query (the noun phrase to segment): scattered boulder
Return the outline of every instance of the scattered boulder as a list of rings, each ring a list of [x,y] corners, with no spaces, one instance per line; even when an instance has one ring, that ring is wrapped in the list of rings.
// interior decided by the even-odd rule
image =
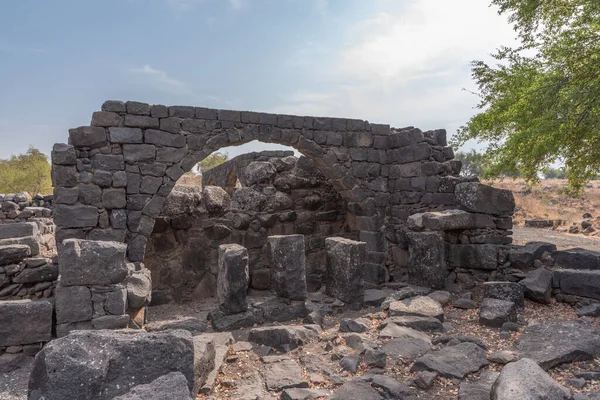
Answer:
[[[441,332],[445,329],[439,319],[432,317],[408,316],[398,316],[396,317],[391,317],[385,320],[380,324],[379,328],[384,328],[390,323],[403,327],[406,327],[425,332]]]
[[[364,357],[364,361],[367,366],[371,368],[385,368],[387,356],[385,352],[380,350],[369,348],[365,350]]]
[[[295,326],[291,325],[289,326],[272,326],[253,328],[249,334],[248,341],[259,344],[266,345],[273,347],[293,349],[302,346],[307,343],[318,341],[321,333],[321,328],[317,325],[305,325]]]
[[[592,317],[600,317],[600,303],[595,303],[588,306],[583,307],[578,311],[577,315],[580,317],[585,317],[583,316]]]
[[[544,242],[529,242],[522,246],[513,246],[508,254],[509,260],[513,267],[521,269],[531,267],[533,266],[535,260],[540,259],[545,252],[551,253],[557,250],[556,245]]]
[[[478,305],[473,300],[464,298],[461,298],[457,299],[452,303],[453,307],[463,309],[474,309],[478,308]]]
[[[552,254],[556,266],[560,268],[567,269],[590,270],[600,270],[600,252],[579,248],[574,248],[574,249],[555,251]]]
[[[212,215],[222,215],[229,207],[231,200],[230,196],[223,188],[216,186],[204,186],[202,193],[202,197],[207,211]]]
[[[378,391],[374,389],[367,383],[363,381],[359,380],[353,380],[345,383],[332,394],[329,398],[329,400],[346,400],[350,399],[373,400],[382,400],[382,397]]]
[[[66,336],[55,340],[46,345],[36,357],[29,381],[29,399],[111,399],[128,393],[134,385],[148,384],[169,373],[180,372],[186,380],[189,392],[194,388],[194,346],[191,334],[186,331],[171,331],[158,333],[102,331],[75,331]]]
[[[492,387],[491,396],[491,400],[508,400],[521,399],[542,400],[546,399],[559,400],[571,400],[571,395],[570,391],[556,382],[533,360],[525,358],[519,361],[508,364],[503,369]]]
[[[522,286],[514,282],[484,282],[484,298],[488,298],[509,301],[515,303],[516,307],[524,308],[524,290]]]
[[[390,340],[381,348],[388,356],[392,360],[400,360],[404,361],[413,360],[422,355],[427,353],[432,348],[431,342],[428,337],[427,340],[412,337],[401,337]]]
[[[302,370],[296,361],[282,356],[267,356],[262,358],[263,362],[265,362],[264,369],[264,375],[267,389],[270,391],[280,391],[289,388],[308,388],[308,384],[304,379]]]
[[[483,371],[479,379],[472,382],[468,381],[464,381],[460,383],[458,400],[490,400],[490,397],[492,386],[500,374],[494,371]]]
[[[600,270],[585,270],[563,269],[557,269],[553,271],[553,284],[559,287],[562,293],[565,294],[580,296],[600,300]]]
[[[411,390],[406,386],[402,384],[396,380],[388,376],[382,375],[375,375],[372,379],[372,386],[376,388],[382,389],[386,397],[393,399],[403,399],[411,395]]]
[[[355,319],[345,318],[341,320],[340,325],[339,332],[351,332],[360,333],[365,332],[369,330],[370,321],[365,318],[359,318]]]
[[[415,385],[423,390],[427,390],[431,388],[435,382],[438,375],[436,372],[430,371],[421,371],[415,376],[414,381]]]
[[[277,172],[276,168],[272,163],[264,161],[254,161],[249,164],[244,170],[240,177],[239,176],[240,182],[243,186],[252,186],[256,184],[267,184],[273,177]]]
[[[493,353],[488,356],[488,360],[491,362],[499,364],[506,364],[519,360],[520,358],[519,354],[511,351],[503,350],[505,351],[500,351]]]
[[[524,279],[519,282],[524,288],[526,297],[532,300],[545,304],[550,304],[552,292],[552,281],[553,273],[550,271],[542,267],[528,273]]]
[[[22,260],[31,255],[31,250],[29,246],[22,244],[14,244],[10,245],[6,245],[0,246],[0,267],[21,262]]]
[[[470,373],[476,372],[488,364],[485,350],[473,343],[464,342],[453,346],[446,347],[440,350],[431,352],[422,356],[416,360],[411,370],[414,371],[425,371],[423,370],[435,371],[444,377],[461,379]]]
[[[318,398],[324,397],[327,395],[325,391],[317,389],[305,388],[292,388],[288,389],[284,389],[281,395],[281,400],[312,400]]]
[[[522,357],[535,360],[543,369],[547,370],[560,364],[578,361],[592,360],[600,354],[600,328],[587,325],[577,321],[561,321],[557,322],[548,322],[527,326],[522,333],[517,347]]]
[[[482,325],[499,328],[506,322],[517,322],[517,312],[515,302],[489,298],[484,298],[480,306],[479,321]]]
[[[444,318],[444,312],[440,304],[432,298],[425,296],[418,296],[399,301],[395,301],[390,304],[389,309],[389,316],[403,316],[405,315],[410,316],[433,317],[443,322]]]
[[[347,371],[352,373],[356,373],[358,369],[361,359],[361,358],[360,354],[352,354],[344,357],[340,360],[340,366],[342,370]]]

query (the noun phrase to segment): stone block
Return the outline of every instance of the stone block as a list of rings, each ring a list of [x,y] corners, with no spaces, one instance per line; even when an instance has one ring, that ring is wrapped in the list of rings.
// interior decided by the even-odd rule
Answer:
[[[186,146],[186,136],[179,134],[166,132],[161,130],[147,129],[144,134],[145,143],[149,144],[153,144],[163,146],[176,147],[178,148]]]
[[[72,187],[76,186],[78,182],[78,174],[77,170],[75,166],[53,165],[51,174],[53,186]]]
[[[101,111],[120,113],[125,113],[126,111],[126,106],[124,102],[115,100],[109,100],[105,102],[104,102],[102,106],[101,107]]]
[[[57,324],[72,323],[82,321],[88,321],[92,319],[93,311],[91,296],[91,293],[88,287],[84,286],[63,286],[61,281],[55,289],[56,316]]]
[[[600,270],[600,252],[578,248],[566,250],[554,251],[552,254],[556,266],[565,269],[596,270]]]
[[[54,202],[58,204],[69,204],[71,205],[76,203],[79,197],[79,187],[70,188],[60,187],[54,187]]]
[[[34,301],[26,300],[18,300],[14,301],[0,301],[0,347],[17,346],[50,341],[52,337],[52,322],[53,306],[49,301],[45,300]]]
[[[2,266],[19,263],[20,262],[27,257],[31,255],[31,250],[29,246],[21,244],[13,244],[11,245],[0,245],[0,266]]]
[[[56,225],[62,228],[75,228],[96,227],[98,220],[98,211],[97,207],[84,205],[65,205],[59,204],[55,206],[54,213],[54,221]]]
[[[71,129],[69,131],[69,144],[76,147],[85,148],[98,148],[107,145],[106,131],[103,127],[89,126],[82,126],[82,127]]]
[[[480,316],[479,320],[480,324],[487,326],[498,328],[502,327],[503,324],[507,322],[517,322],[517,308],[515,303],[511,301],[489,298],[484,298],[480,307]]]
[[[115,209],[120,209],[125,208],[127,203],[126,198],[126,193],[125,189],[105,189],[102,193],[102,204],[103,208],[110,210]]]
[[[461,210],[444,210],[446,211],[420,213],[411,215],[408,219],[408,226],[416,230],[423,229],[444,231],[449,230],[478,229],[485,228],[495,228],[495,224],[491,215],[471,213]]]
[[[448,262],[451,267],[459,267],[471,269],[495,270],[498,266],[498,252],[499,246],[492,244],[451,244],[447,246],[447,258]]]
[[[125,116],[124,125],[127,127],[136,127],[145,129],[154,128],[159,128],[159,119],[148,116],[127,115]],[[112,126],[117,126],[116,124]]]
[[[98,127],[106,127],[119,126],[123,123],[123,118],[119,114],[112,112],[98,111],[100,112],[94,112],[92,115],[91,125]]]
[[[477,182],[464,182],[456,185],[455,194],[457,200],[460,207],[467,211],[495,215],[512,215],[515,207],[515,203],[513,195],[510,190],[499,189],[486,185],[481,184]]]
[[[39,232],[38,225],[33,222],[23,222],[19,223],[0,224],[0,239],[16,238],[28,236],[38,236]]]
[[[51,155],[52,163],[58,165],[75,165],[77,161],[76,153],[74,147],[70,145],[60,143],[56,143],[53,147]]]
[[[118,144],[139,144],[143,143],[143,134],[141,128],[116,127],[108,128],[109,136],[111,143]]]
[[[249,283],[248,252],[245,247],[235,244],[219,245],[219,255],[218,262],[219,270],[217,282],[217,294],[219,310],[225,314],[233,314],[245,312],[248,308],[247,297],[246,293]]]
[[[195,113],[196,111],[194,107],[190,106],[170,106],[169,109],[169,117],[188,118],[193,118],[195,117]]]
[[[120,171],[125,169],[124,156],[120,155],[97,154],[91,158],[93,168],[102,170],[111,171]]]
[[[123,144],[123,150],[124,160],[128,162],[137,162],[154,161],[156,154],[156,146],[149,144]]]
[[[127,112],[127,113],[137,115],[150,115],[150,106],[149,104],[133,101],[127,101],[125,104]]]
[[[449,273],[445,260],[445,247],[443,234],[436,232],[408,232],[407,237],[409,241],[408,251],[409,255],[408,264],[408,272],[410,281],[415,284],[440,289],[444,287],[446,279]]]
[[[307,295],[305,250],[304,235],[283,235],[279,236],[269,236],[267,239],[267,251],[269,259],[271,271],[271,286],[277,296],[287,298],[291,300],[305,300]]]
[[[563,293],[573,295],[596,299],[600,300],[600,270],[580,270],[558,269],[553,272],[553,280]]]
[[[125,262],[125,254],[127,247],[124,243],[100,241],[95,241],[75,239],[68,239],[63,241],[63,248],[59,255],[59,269],[61,277],[60,281],[62,286],[87,285],[104,285],[120,283],[127,277],[127,268]]]
[[[326,238],[327,263],[326,268],[326,291],[327,295],[334,297],[348,304],[361,305],[364,297],[364,289],[363,266],[365,259],[365,255],[366,243],[339,237]]]

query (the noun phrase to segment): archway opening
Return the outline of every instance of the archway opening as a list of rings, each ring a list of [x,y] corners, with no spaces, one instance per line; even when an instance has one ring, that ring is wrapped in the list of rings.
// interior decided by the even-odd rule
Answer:
[[[250,277],[249,294],[266,295],[270,288],[270,267],[265,244],[269,235],[304,234],[308,291],[318,291],[324,284],[326,259],[325,250],[325,237],[342,236],[358,239],[358,233],[350,228],[347,216],[348,203],[313,161],[288,147],[280,146],[278,150],[244,151],[258,149],[253,143],[236,147],[233,153],[238,154],[219,165],[202,171],[200,180],[191,180],[184,175],[170,193],[150,235],[143,263],[152,273],[154,297],[163,301],[186,302],[214,296],[218,271],[218,245],[234,243],[242,245],[248,249]]]

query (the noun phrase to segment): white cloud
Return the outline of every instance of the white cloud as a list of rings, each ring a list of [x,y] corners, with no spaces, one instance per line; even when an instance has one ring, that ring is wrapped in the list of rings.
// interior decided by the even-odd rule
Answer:
[[[182,89],[186,87],[185,83],[179,80],[172,78],[164,71],[158,70],[153,68],[149,65],[145,65],[141,68],[131,68],[130,72],[147,78],[150,83],[160,88],[180,91]]]
[[[484,0],[469,0],[442,1],[436,0],[414,0],[398,9],[399,3],[381,1],[381,12],[366,18],[346,32],[346,41],[329,66],[319,65],[319,78],[327,77],[329,85],[318,84],[321,89],[304,88],[281,99],[283,104],[273,109],[278,112],[362,118],[398,126],[415,125],[424,129],[447,128],[450,134],[470,118],[477,100],[474,96],[460,89],[473,86],[468,63],[475,59],[489,59],[488,55],[501,45],[514,44],[514,32],[504,17],[498,16],[496,9],[488,7]],[[322,61],[315,58],[312,62],[312,68]],[[307,54],[299,53],[300,58],[305,59]]]

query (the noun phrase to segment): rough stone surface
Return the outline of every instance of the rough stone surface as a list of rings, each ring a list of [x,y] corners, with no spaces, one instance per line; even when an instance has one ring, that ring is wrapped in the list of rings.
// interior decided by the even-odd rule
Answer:
[[[0,301],[0,347],[4,347],[50,341],[52,334],[52,319],[53,307],[51,303],[46,300],[33,301],[25,300],[17,301]]]
[[[125,254],[127,247],[124,243],[105,241],[95,241],[75,239],[68,239],[63,241],[63,248],[59,255],[59,270],[61,277],[61,285],[65,286],[80,285],[103,285],[120,283],[127,277],[127,267],[125,261]]]
[[[500,374],[494,371],[484,371],[478,380],[472,382],[462,381],[459,387],[459,393],[458,400],[490,400],[490,397],[492,386]]]
[[[593,251],[579,248],[575,248],[575,249],[556,251],[551,254],[554,260],[556,266],[561,268],[568,269],[595,270],[600,270],[600,252]]]
[[[484,282],[484,298],[489,298],[510,301],[515,303],[518,307],[523,308],[525,304],[524,301],[524,290],[522,286],[517,283],[511,282]]]
[[[550,243],[540,242],[529,242],[522,246],[513,248],[508,252],[509,260],[514,267],[519,268],[525,268],[533,266],[534,261],[541,258],[545,252],[551,253],[556,250],[556,245]]]
[[[358,380],[344,383],[341,387],[336,390],[329,398],[331,400],[345,400],[350,399],[373,400],[381,400],[382,398],[378,391],[371,387],[368,383]]]
[[[524,279],[519,282],[524,288],[525,292],[525,297],[538,302],[550,305],[552,292],[552,281],[553,273],[550,271],[542,267],[528,273]]]
[[[305,249],[304,235],[282,235],[280,236],[270,236],[267,240],[267,247],[268,255],[271,267],[271,284],[277,296],[287,298],[291,300],[305,300],[307,295],[306,276]]]
[[[354,304],[361,305],[364,298],[363,266],[365,257],[365,248],[366,244],[362,242],[358,242],[343,238],[334,237],[326,239],[327,259],[327,264],[326,293],[330,296],[334,297],[348,304]]]
[[[194,346],[191,334],[185,331],[173,331],[162,333],[120,333],[109,331],[76,331],[65,337],[52,341],[37,355],[29,382],[29,398],[38,400],[45,399],[110,399],[126,394],[134,385],[149,384],[168,373],[179,372],[186,378],[188,390],[193,389],[194,371]]]
[[[480,369],[488,364],[485,350],[473,343],[464,342],[453,346],[447,347],[437,351],[431,352],[423,356],[416,360],[412,368],[413,371],[419,371],[428,370],[438,372],[442,377],[463,379],[467,374],[479,371]]]
[[[495,228],[495,224],[492,217],[486,214],[479,214],[471,213],[461,210],[445,210],[445,211],[421,213],[411,215],[408,219],[409,227],[420,229],[426,229],[434,231],[461,230],[468,229]]]
[[[556,366],[560,364],[595,359],[600,353],[600,328],[591,326],[575,321],[565,321],[561,322],[550,322],[527,326],[523,331],[518,344],[518,349],[522,357],[533,359],[545,370]]]
[[[498,378],[493,385],[491,392],[491,400],[507,400],[520,399],[543,400],[547,399],[558,400],[571,400],[571,395],[570,391],[553,380],[543,369],[538,366],[534,360],[524,358],[519,361],[509,364],[503,368]]]
[[[300,326],[275,326],[254,328],[250,332],[248,340],[254,343],[282,348],[293,349],[302,346],[307,343],[318,341],[321,333],[321,328],[317,325],[304,325]]]
[[[485,298],[481,303],[479,315],[479,322],[484,325],[499,328],[506,322],[517,322],[517,313],[516,304],[511,301],[488,298]]]
[[[31,254],[31,250],[29,246],[25,245],[19,245],[15,244],[11,245],[0,246],[0,266],[19,263]]]
[[[408,232],[407,236],[409,240],[409,249],[408,272],[410,281],[415,284],[439,289],[444,287],[448,273],[445,261],[444,244],[444,238],[442,234],[437,232]]]
[[[600,300],[600,270],[580,270],[558,269],[553,272],[553,283],[558,286],[563,293],[573,295],[585,297]]]
[[[289,388],[307,388],[308,384],[304,379],[302,370],[298,363],[294,360],[276,356],[268,356],[271,357],[277,357],[277,359],[267,363],[264,367],[264,371],[266,386],[269,391],[280,391]]]
[[[400,316],[409,316],[432,317],[437,319],[443,322],[444,318],[444,312],[440,304],[431,298],[426,296],[418,296],[399,301],[391,302],[389,309],[389,317]]]
[[[234,244],[219,246],[219,272],[217,284],[217,295],[219,303],[219,309],[226,314],[232,314],[245,312],[248,308],[246,292],[249,282],[248,261],[248,251],[242,246]]]
[[[466,182],[456,185],[455,194],[457,200],[460,206],[465,210],[471,212],[498,215],[511,215],[515,207],[515,203],[513,195],[510,190],[499,189],[495,188],[475,182]]]
[[[180,372],[172,372],[160,377],[149,383],[135,386],[128,392],[121,396],[115,397],[115,400],[163,400],[168,398],[173,399],[188,400],[192,400],[186,377]]]

